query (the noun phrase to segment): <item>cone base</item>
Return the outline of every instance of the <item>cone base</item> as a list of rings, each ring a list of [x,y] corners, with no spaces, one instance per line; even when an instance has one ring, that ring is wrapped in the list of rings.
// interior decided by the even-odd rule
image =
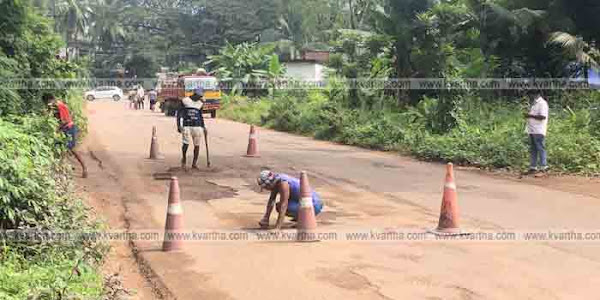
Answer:
[[[183,247],[180,245],[173,245],[173,243],[164,242],[163,244],[162,251],[165,252],[179,252],[183,250]]]
[[[466,231],[464,231],[459,228],[437,228],[429,230],[428,231],[428,232],[438,236],[454,236],[469,235],[470,233]]]
[[[151,156],[146,158],[146,159],[151,160],[163,160],[166,158],[162,155],[158,155],[160,156],[153,157]]]
[[[259,158],[262,156],[258,155],[249,155],[245,154],[247,155],[243,155],[243,157],[250,158]]]

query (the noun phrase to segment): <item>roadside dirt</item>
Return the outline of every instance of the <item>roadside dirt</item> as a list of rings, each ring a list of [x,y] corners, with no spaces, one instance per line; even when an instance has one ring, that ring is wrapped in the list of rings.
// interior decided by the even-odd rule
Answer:
[[[76,177],[78,191],[92,211],[95,218],[100,220],[108,226],[107,230],[125,230],[129,228],[129,223],[127,219],[123,201],[124,196],[118,188],[106,188],[112,186],[119,187],[116,177],[105,168],[105,164],[89,147],[90,141],[94,141],[92,133],[78,149],[83,152],[90,174],[89,178],[83,179]],[[105,259],[103,270],[105,277],[115,277],[126,291],[123,299],[139,300],[154,299],[166,299],[168,294],[163,287],[154,284],[155,278],[146,271],[144,267],[136,257],[137,248],[127,241],[110,242],[110,251]]]

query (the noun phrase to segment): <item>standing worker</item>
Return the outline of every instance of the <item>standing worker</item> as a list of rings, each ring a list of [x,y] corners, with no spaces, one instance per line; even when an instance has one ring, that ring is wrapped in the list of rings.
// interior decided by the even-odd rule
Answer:
[[[259,224],[263,229],[268,228],[270,216],[278,193],[280,200],[276,205],[276,209],[278,213],[278,217],[275,229],[281,229],[285,216],[291,217],[293,221],[297,221],[298,215],[300,208],[300,180],[285,174],[276,174],[268,170],[261,172],[257,180],[258,184],[263,188],[271,191],[270,197],[267,205],[265,214]],[[319,214],[323,207],[323,203],[319,196],[315,191],[311,191],[312,198],[315,216]]]
[[[154,111],[156,102],[157,100],[158,93],[154,90],[156,89],[151,89],[150,93],[149,91],[149,96],[150,108],[148,108],[152,111]]]
[[[136,100],[137,90],[133,89],[130,89],[128,93],[128,98],[130,102],[129,103],[129,107],[130,109],[134,109],[136,105]]]
[[[187,151],[191,139],[194,145],[194,150],[192,166],[193,169],[198,169],[197,163],[199,156],[202,133],[206,134],[206,130],[204,120],[202,115],[203,97],[203,92],[202,88],[197,88],[192,96],[182,99],[183,107],[177,111],[177,124],[178,132],[182,134],[182,156],[181,165],[184,170],[186,169],[187,159]]]
[[[144,89],[141,85],[138,87],[137,94],[137,102],[136,109],[143,109],[144,107],[144,101],[145,93]]]
[[[74,124],[70,115],[70,112],[66,104],[61,101],[57,100],[53,95],[44,95],[45,99],[49,108],[54,111],[55,117],[59,120],[60,124],[59,128],[67,137],[67,147],[69,151],[76,159],[80,164],[82,168],[82,177],[86,179],[88,175],[87,168],[81,156],[75,149],[77,141],[78,129],[76,125]]]
[[[527,174],[534,174],[539,171],[544,172],[548,170],[547,155],[545,144],[545,139],[547,132],[547,127],[549,115],[549,109],[548,104],[539,92],[529,92],[531,108],[529,112],[524,116],[527,120],[527,133],[529,134],[530,148],[530,166]]]

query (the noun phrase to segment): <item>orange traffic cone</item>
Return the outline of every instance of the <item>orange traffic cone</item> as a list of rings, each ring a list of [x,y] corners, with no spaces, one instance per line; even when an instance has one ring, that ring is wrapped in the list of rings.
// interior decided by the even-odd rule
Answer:
[[[297,235],[297,240],[303,242],[318,241],[316,234],[317,223],[313,205],[312,192],[309,183],[307,173],[302,170],[300,177],[300,207],[298,212]]]
[[[441,209],[438,227],[432,233],[443,235],[457,235],[464,234],[459,228],[459,216],[457,198],[456,186],[454,178],[453,166],[452,162],[447,164],[445,182]]]
[[[159,157],[159,147],[157,139],[157,131],[156,126],[153,126],[152,132],[152,136],[150,150],[150,154],[149,158],[152,159],[158,159]]]
[[[249,140],[246,157],[260,157],[258,150],[257,135],[257,131],[254,126],[255,125],[251,125],[250,129]]]
[[[163,251],[167,252],[172,251],[181,250],[183,245],[183,240],[181,239],[181,235],[183,228],[183,210],[181,205],[179,185],[177,177],[172,177],[171,180],[170,185],[167,214],[166,218],[165,233],[163,245]]]

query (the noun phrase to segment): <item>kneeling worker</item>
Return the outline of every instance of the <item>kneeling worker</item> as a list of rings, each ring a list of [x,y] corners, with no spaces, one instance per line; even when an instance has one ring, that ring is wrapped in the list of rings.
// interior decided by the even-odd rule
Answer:
[[[181,165],[184,170],[186,168],[187,158],[187,152],[189,145],[191,139],[194,145],[194,150],[192,166],[193,169],[198,169],[197,164],[199,156],[202,132],[206,133],[205,123],[202,114],[202,107],[204,103],[202,100],[203,94],[203,90],[199,88],[194,91],[193,96],[182,99],[183,107],[177,111],[177,124],[178,132],[182,134],[182,156]]]
[[[276,209],[279,215],[276,224],[275,229],[281,229],[285,215],[291,217],[293,221],[297,220],[300,207],[300,180],[289,176],[285,174],[276,174],[270,171],[266,170],[261,172],[257,182],[263,188],[271,191],[270,197],[266,208],[266,212],[263,218],[258,224],[264,229],[268,228],[270,217],[277,195],[280,194],[280,200],[276,205]],[[315,215],[319,214],[323,207],[323,203],[319,196],[316,192],[311,191],[312,198]]]

